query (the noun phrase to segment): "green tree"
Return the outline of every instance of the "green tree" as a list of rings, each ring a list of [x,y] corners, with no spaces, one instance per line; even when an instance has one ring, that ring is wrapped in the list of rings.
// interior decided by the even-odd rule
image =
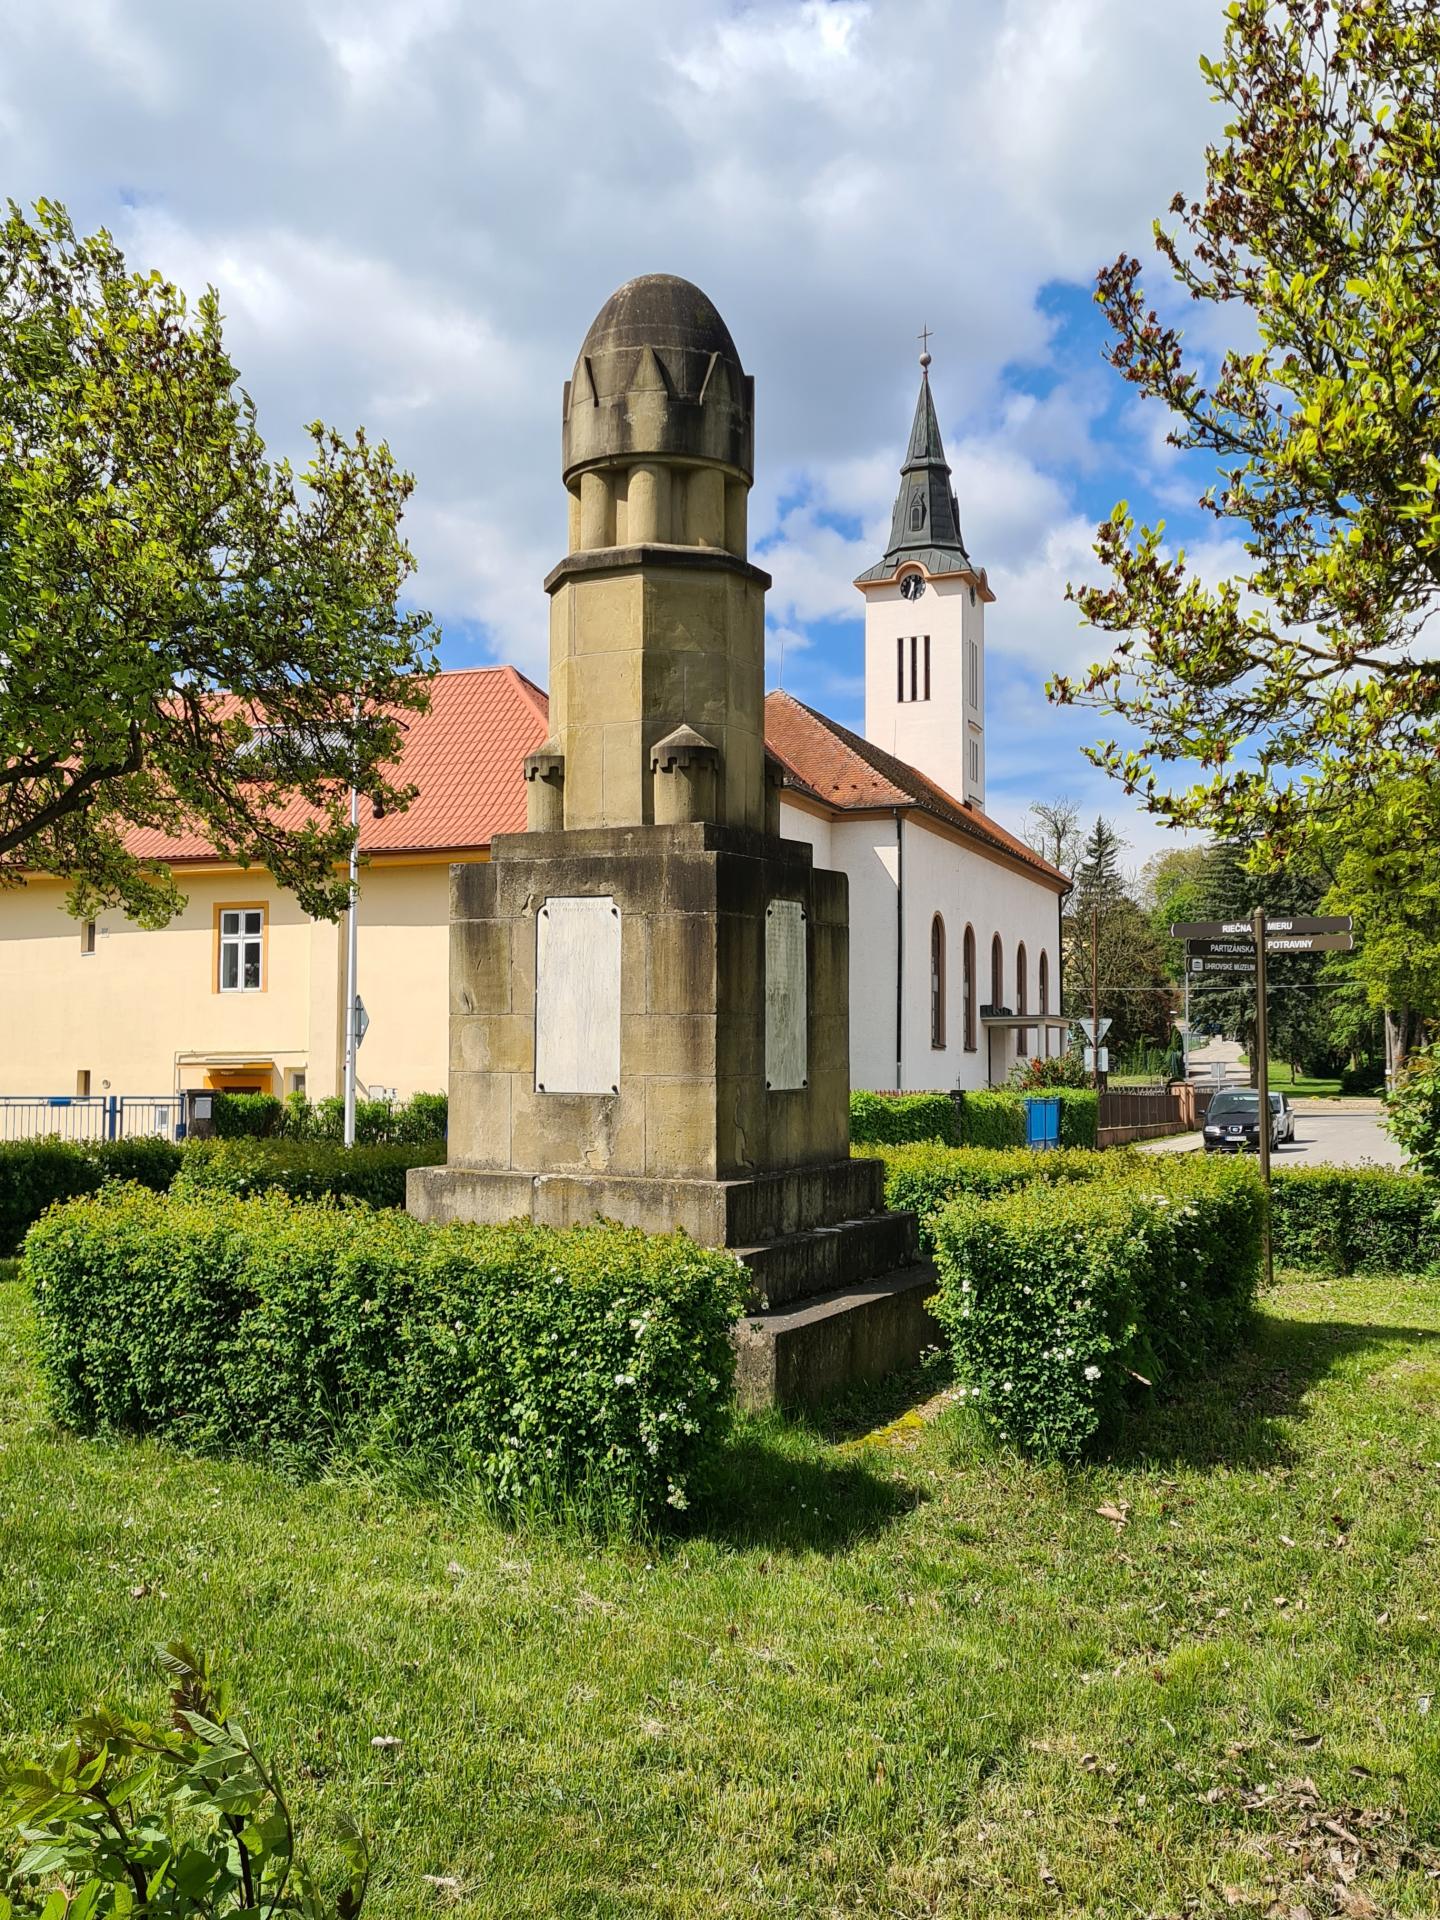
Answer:
[[[1074,1018],[1088,1018],[1098,997],[1099,1012],[1113,1022],[1105,1042],[1115,1054],[1142,1044],[1164,1045],[1169,1033],[1174,995],[1166,977],[1163,955],[1143,911],[1131,895],[1120,862],[1125,845],[1110,822],[1100,817],[1086,840],[1065,914],[1065,1011]],[[1098,996],[1092,991],[1092,980],[1098,978]],[[1098,977],[1094,964],[1098,943]]]
[[[379,807],[402,807],[409,796],[393,774],[406,712],[425,704],[430,617],[397,605],[413,563],[398,526],[412,483],[383,446],[311,426],[314,453],[300,485],[286,462],[270,460],[222,339],[219,302],[212,288],[193,306],[159,275],[131,271],[106,233],[79,239],[63,209],[41,201],[32,222],[12,202],[0,232],[0,882],[37,870],[72,880],[72,911],[116,903],[147,924],[161,924],[181,902],[170,875],[127,851],[134,829],[189,827],[241,864],[262,864],[315,915],[331,917],[345,906],[351,782]]]
[[[1152,856],[1143,869],[1140,882],[1140,903],[1146,912],[1152,933],[1162,949],[1169,978],[1178,982],[1183,976],[1185,945],[1170,936],[1170,925],[1201,919],[1207,869],[1212,854],[1208,845],[1173,847]]]
[[[1138,747],[1103,741],[1091,755],[1157,814],[1224,834],[1264,835],[1259,857],[1284,857],[1362,780],[1410,772],[1440,748],[1440,669],[1431,617],[1440,603],[1440,363],[1434,314],[1440,309],[1440,12],[1427,0],[1234,0],[1219,61],[1200,64],[1227,116],[1223,139],[1206,153],[1206,184],[1198,201],[1172,200],[1178,230],[1155,229],[1157,248],[1183,293],[1222,311],[1225,331],[1244,340],[1211,371],[1146,299],[1137,260],[1124,256],[1100,274],[1097,294],[1114,331],[1110,363],[1173,414],[1172,443],[1211,457],[1220,475],[1202,503],[1244,546],[1249,562],[1239,576],[1207,587],[1166,544],[1163,524],[1137,529],[1123,501],[1100,528],[1096,546],[1110,581],[1073,592],[1088,622],[1121,638],[1084,676],[1051,682],[1056,701],[1091,705],[1139,730]],[[1204,771],[1195,785],[1167,786],[1164,769],[1188,761]]]
[[[1377,791],[1354,800],[1333,836],[1338,850],[1333,885],[1325,903],[1327,911],[1351,914],[1357,932],[1357,948],[1343,971],[1362,987],[1369,1006],[1384,1013],[1386,1074],[1391,1077],[1440,1019],[1440,872],[1435,849],[1440,846],[1440,779],[1416,776],[1383,784]]]
[[[1298,861],[1256,872],[1253,845],[1245,839],[1228,839],[1211,847],[1194,901],[1197,918],[1231,922],[1248,919],[1257,905],[1274,915],[1317,911],[1327,883],[1323,872]],[[1312,956],[1271,954],[1267,962],[1270,1055],[1311,1071],[1323,1065],[1330,1049],[1325,1017],[1327,1002],[1319,961]],[[1190,1004],[1192,1025],[1197,1031],[1216,1030],[1244,1045],[1250,1063],[1252,1084],[1258,1084],[1255,976],[1207,975],[1192,981]]]

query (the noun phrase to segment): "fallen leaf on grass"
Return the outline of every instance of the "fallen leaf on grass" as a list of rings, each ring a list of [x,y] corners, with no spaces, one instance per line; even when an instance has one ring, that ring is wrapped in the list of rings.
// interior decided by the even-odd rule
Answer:
[[[1119,1528],[1123,1528],[1128,1522],[1129,1502],[1121,1502],[1118,1504],[1104,1503],[1096,1507],[1094,1511],[1101,1517]]]

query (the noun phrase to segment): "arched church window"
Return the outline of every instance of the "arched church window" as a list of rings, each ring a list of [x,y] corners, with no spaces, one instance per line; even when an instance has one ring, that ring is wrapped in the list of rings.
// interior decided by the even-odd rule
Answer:
[[[912,499],[910,521],[911,529],[915,531],[923,530],[925,524],[926,508],[923,495],[917,492]]]
[[[991,962],[991,985],[990,1002],[992,1006],[998,1008],[1004,1004],[1003,970],[1003,950],[1001,937],[997,932],[992,939]]]
[[[1016,994],[1015,1011],[1023,1016],[1028,1010],[1027,951],[1023,942],[1018,946],[1016,964]],[[1029,1029],[1021,1029],[1017,1036],[1017,1051],[1023,1054],[1029,1051]]]
[[[946,954],[945,931],[942,917],[938,913],[933,916],[931,931],[931,1042],[933,1048],[942,1049],[946,1046]]]
[[[1039,961],[1038,985],[1039,989],[1039,1010],[1042,1015],[1050,1013],[1049,976],[1049,967],[1048,952],[1042,949]],[[1043,1031],[1043,1050],[1048,1058],[1050,1050],[1050,1031],[1047,1024]]]
[[[973,928],[967,924],[964,935],[962,953],[962,984],[964,1019],[964,1046],[967,1051],[976,1051],[976,963],[975,940]]]

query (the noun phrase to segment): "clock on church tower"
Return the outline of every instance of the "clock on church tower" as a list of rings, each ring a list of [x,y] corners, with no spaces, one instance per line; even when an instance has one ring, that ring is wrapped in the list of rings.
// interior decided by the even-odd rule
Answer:
[[[985,801],[984,608],[994,598],[983,570],[975,567],[965,547],[930,384],[930,354],[921,354],[921,387],[894,508],[889,545],[883,558],[854,582],[865,598],[865,737],[918,769],[953,797],[983,809]]]

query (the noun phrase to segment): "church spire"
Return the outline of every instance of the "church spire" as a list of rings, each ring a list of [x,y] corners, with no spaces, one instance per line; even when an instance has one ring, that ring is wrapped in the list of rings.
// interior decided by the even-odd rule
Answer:
[[[951,485],[951,470],[946,460],[929,380],[930,354],[926,350],[920,355],[921,385],[894,509],[889,543],[883,561],[859,576],[860,582],[888,578],[903,561],[913,561],[925,567],[932,576],[973,570],[961,534],[957,501]]]

